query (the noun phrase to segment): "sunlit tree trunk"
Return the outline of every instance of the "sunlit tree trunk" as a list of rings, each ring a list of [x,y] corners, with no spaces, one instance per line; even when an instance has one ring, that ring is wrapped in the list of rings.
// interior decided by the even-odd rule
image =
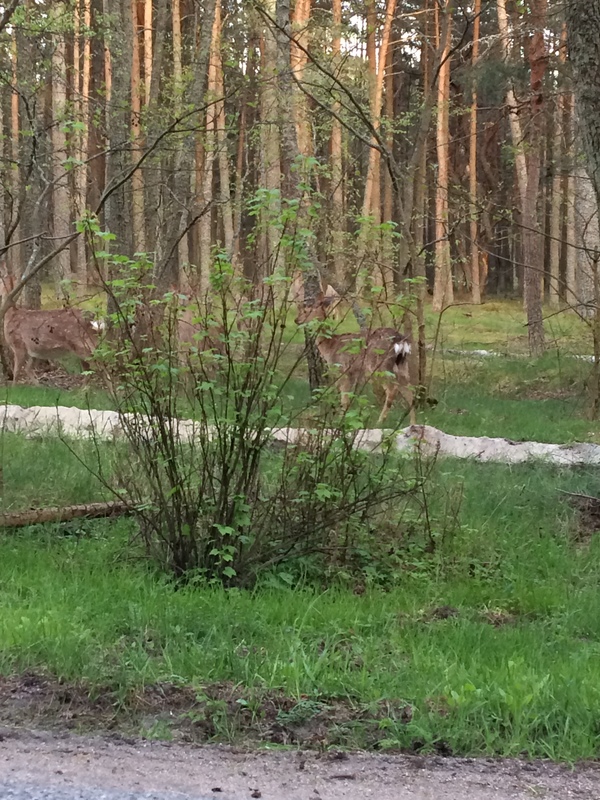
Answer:
[[[180,117],[182,112],[183,86],[182,43],[181,14],[181,0],[171,0],[171,9],[173,64],[173,81],[175,96],[175,116]],[[180,240],[178,244],[178,263],[180,276],[185,271],[190,261],[189,246],[189,238],[187,232]],[[220,8],[219,3],[216,7]]]
[[[344,284],[346,279],[344,257],[344,197],[343,174],[342,141],[342,124],[336,117],[340,114],[341,106],[339,100],[335,98],[333,106],[334,116],[332,123],[330,144],[331,162],[331,186],[332,258],[335,276],[339,284]],[[332,58],[336,67],[341,55],[341,37],[342,9],[341,0],[332,0],[333,25],[332,36]]]
[[[471,283],[471,298],[473,303],[481,304],[481,293],[478,236],[478,209],[477,188],[478,184],[477,173],[477,99],[476,77],[474,77],[470,115],[469,166],[470,224],[470,235],[471,267],[470,271]],[[479,55],[479,44],[481,0],[475,0],[474,11],[473,34],[472,65],[476,68]]]
[[[445,28],[446,37],[444,42],[440,36],[440,46],[442,50],[442,59],[438,81],[438,99],[436,144],[438,167],[436,198],[436,243],[435,247],[436,257],[434,288],[432,308],[438,313],[453,302],[453,293],[450,245],[448,234],[449,212],[449,108],[451,27],[449,23]],[[445,0],[442,12],[450,22],[452,11],[451,0]],[[438,25],[439,31],[442,25]]]
[[[149,102],[152,78],[153,54],[153,42],[152,38],[153,22],[153,0],[144,0],[144,75],[145,97],[146,104]]]
[[[381,126],[381,116],[384,80],[387,62],[391,29],[396,9],[396,0],[387,0],[385,17],[378,54],[376,44],[377,30],[378,30],[375,0],[370,0],[367,4],[367,54],[369,77],[369,100],[371,124],[378,132]],[[380,232],[377,227],[381,225],[381,162],[379,148],[371,147],[369,151],[369,159],[365,184],[362,209],[363,224],[359,236],[359,267],[368,250],[370,256],[376,257],[379,251]],[[384,265],[384,269],[370,276],[374,282],[385,287],[390,285],[392,275],[388,265]],[[371,229],[373,225],[377,229],[374,237]],[[372,144],[377,143],[373,137]]]
[[[131,98],[131,118],[133,153],[134,160],[139,160],[142,149],[141,112],[142,106],[142,89],[140,48],[138,24],[138,0],[131,0],[132,36]],[[132,208],[133,244],[135,252],[142,252],[146,251],[145,236],[144,197],[144,179],[142,169],[137,169],[132,176]],[[174,7],[178,1],[174,0]]]
[[[506,98],[516,169],[517,182],[522,209],[524,205],[527,185],[527,168],[522,130],[518,113],[518,107],[513,86],[509,81],[506,92]],[[503,59],[508,62],[509,54],[509,31],[505,0],[497,0],[497,15]]]
[[[301,88],[308,59],[306,51],[308,44],[308,29],[311,7],[311,0],[296,0],[292,21],[291,66],[296,83],[295,88],[294,111],[299,152],[302,156],[307,157],[313,155],[313,147],[309,109],[306,95]]]
[[[55,2],[52,10],[54,21],[59,30],[54,36],[52,60],[52,109],[53,191],[53,233],[56,241],[67,238],[71,230],[69,192],[67,169],[66,114],[67,84],[66,44],[65,36],[61,29],[65,24],[66,7],[63,2]],[[70,280],[71,274],[69,249],[67,248],[56,256],[57,276],[59,280]]]
[[[260,129],[261,156],[260,161],[260,184],[267,193],[266,206],[261,216],[261,246],[259,254],[258,274],[267,274],[279,260],[279,232],[272,220],[278,217],[280,210],[281,168],[279,126],[279,110],[277,92],[277,46],[273,32],[269,24],[264,24],[261,38],[261,52]],[[276,12],[276,0],[267,0],[265,7],[270,18],[274,20]]]
[[[81,30],[79,4],[75,5],[75,27],[73,68],[76,117],[82,127],[75,139],[78,165],[75,171],[75,217],[80,218],[85,212],[87,204],[89,140],[89,114],[91,66],[91,39],[90,35],[91,17],[91,0],[83,0],[83,30]],[[87,265],[86,242],[84,235],[77,238],[76,253],[76,272],[77,290],[80,297],[86,295],[88,282]],[[79,46],[80,36],[82,36],[83,50]],[[83,56],[80,67],[80,52]]]

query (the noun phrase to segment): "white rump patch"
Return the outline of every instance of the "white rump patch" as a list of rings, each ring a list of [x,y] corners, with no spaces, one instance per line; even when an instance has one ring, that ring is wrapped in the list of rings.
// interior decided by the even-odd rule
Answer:
[[[406,356],[410,355],[411,351],[411,346],[409,342],[405,340],[394,343],[394,350],[397,355],[402,355]]]
[[[99,333],[105,331],[106,326],[104,320],[92,320],[90,324],[95,331]]]

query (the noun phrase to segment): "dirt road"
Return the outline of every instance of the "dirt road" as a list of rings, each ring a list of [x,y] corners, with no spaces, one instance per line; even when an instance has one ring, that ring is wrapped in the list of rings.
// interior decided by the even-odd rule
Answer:
[[[2,728],[0,732],[0,786],[38,786],[58,791],[89,789],[137,793],[148,792],[179,792],[190,798],[206,796],[221,800],[243,800],[260,797],[266,800],[326,800],[375,798],[382,800],[506,800],[541,798],[545,800],[566,800],[573,797],[600,800],[600,766],[587,765],[576,768],[542,762],[385,755],[271,751],[247,752],[226,746],[195,746],[95,737],[87,738]]]

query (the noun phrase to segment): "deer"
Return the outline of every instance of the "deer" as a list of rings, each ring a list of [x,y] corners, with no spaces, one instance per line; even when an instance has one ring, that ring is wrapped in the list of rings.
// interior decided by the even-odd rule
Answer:
[[[18,383],[23,369],[31,382],[37,382],[33,370],[33,359],[56,361],[66,356],[73,355],[79,359],[84,370],[89,369],[89,362],[98,343],[98,333],[79,308],[67,308],[52,310],[31,310],[17,307],[12,300],[5,313],[3,327],[5,340],[13,354],[13,383]],[[12,276],[3,276],[2,281],[7,294],[14,288],[14,280]]]
[[[376,397],[382,406],[378,424],[383,424],[399,392],[408,406],[411,426],[416,424],[413,393],[410,387],[408,357],[412,351],[409,339],[392,328],[378,328],[358,335],[351,333],[328,335],[317,333],[316,344],[319,352],[328,367],[339,366],[342,370],[337,382],[341,397],[342,408],[346,411],[359,386],[371,381]],[[306,303],[296,318],[296,324],[301,325],[313,320],[326,321],[336,300],[321,293],[313,303]]]

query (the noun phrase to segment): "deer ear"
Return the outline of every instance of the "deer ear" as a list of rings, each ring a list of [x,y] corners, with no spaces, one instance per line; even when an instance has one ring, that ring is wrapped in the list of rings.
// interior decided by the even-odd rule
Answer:
[[[336,298],[329,296],[322,296],[320,300],[320,301],[323,306],[327,308],[334,304]]]

